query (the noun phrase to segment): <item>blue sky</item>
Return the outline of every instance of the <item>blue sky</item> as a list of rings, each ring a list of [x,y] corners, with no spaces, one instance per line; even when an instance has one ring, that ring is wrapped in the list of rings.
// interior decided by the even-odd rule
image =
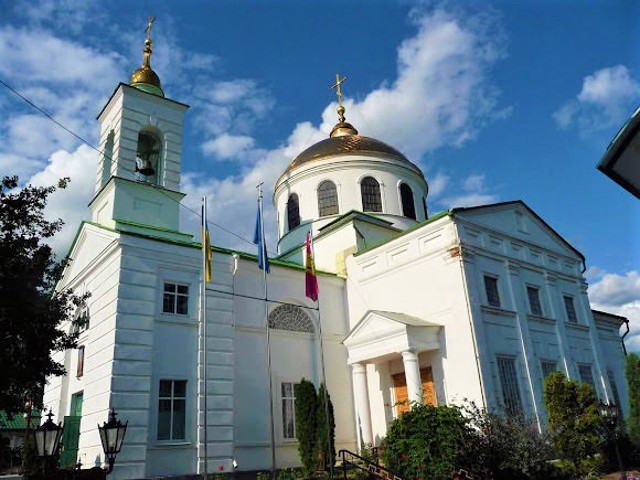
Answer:
[[[251,250],[248,244],[222,230],[216,224],[250,240],[255,212],[255,184],[264,180],[270,200],[273,182],[291,160],[306,147],[326,136],[336,120],[334,95],[329,88],[337,71],[348,76],[344,89],[348,118],[362,133],[393,145],[422,167],[430,186],[429,209],[432,213],[452,207],[522,199],[586,256],[592,306],[629,316],[640,332],[640,202],[594,168],[609,142],[629,115],[640,105],[640,4],[629,1],[572,1],[416,2],[366,1],[338,2],[248,1],[228,2],[180,1],[102,2],[77,0],[18,2],[0,0],[0,77],[91,143],[97,144],[98,127],[95,117],[120,80],[125,82],[141,62],[146,20],[155,14],[153,64],[168,97],[192,105],[186,118],[183,154],[183,189],[188,195],[185,204],[197,210],[201,195],[210,197],[210,224],[215,244]],[[62,217],[68,224],[53,244],[64,254],[93,193],[97,153],[52,123],[5,89],[0,87],[0,170],[36,184],[52,184],[58,177],[71,176],[71,187],[50,199],[49,215]],[[275,245],[274,209],[267,204],[268,244]],[[183,208],[183,229],[195,232],[199,220]],[[630,342],[640,351],[640,334]]]

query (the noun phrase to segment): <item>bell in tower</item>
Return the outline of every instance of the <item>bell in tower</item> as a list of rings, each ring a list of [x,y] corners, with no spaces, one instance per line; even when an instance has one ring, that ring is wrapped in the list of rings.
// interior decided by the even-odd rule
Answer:
[[[147,132],[140,132],[138,136],[138,140],[136,156],[136,165],[135,170],[141,178],[139,180],[154,181],[158,166],[158,160],[160,157],[160,141],[153,135]]]

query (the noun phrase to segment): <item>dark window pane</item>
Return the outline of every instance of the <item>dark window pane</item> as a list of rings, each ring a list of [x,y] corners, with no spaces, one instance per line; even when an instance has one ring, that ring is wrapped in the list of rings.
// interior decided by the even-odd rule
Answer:
[[[335,184],[330,181],[323,181],[318,188],[318,194],[319,216],[325,216],[339,213],[338,205],[337,190]]]
[[[298,198],[297,194],[290,194],[287,205],[287,210],[288,226],[289,230],[292,230],[300,225],[299,205]]]
[[[163,312],[166,313],[175,313],[175,298],[174,294],[169,293],[165,293],[163,296]]]
[[[424,197],[423,196],[422,201],[424,212],[424,218],[427,219],[428,217],[428,211],[427,207],[426,198]]]
[[[177,285],[177,292],[180,294],[188,295],[188,293],[189,287],[185,285]]]
[[[171,409],[171,400],[160,400],[159,403],[158,421],[157,436],[159,440],[165,440],[170,439]]]
[[[566,314],[567,316],[567,320],[572,323],[577,323],[577,317],[573,300],[573,298],[569,296],[564,296],[564,301]]]
[[[497,357],[498,370],[502,389],[504,405],[506,412],[512,415],[518,414],[522,409],[521,400],[514,358]]]
[[[543,378],[543,380],[556,371],[557,371],[556,364],[558,362],[552,361],[547,361],[543,360],[542,362],[541,360],[541,366]]]
[[[176,290],[176,285],[171,283],[164,283],[164,291],[167,292],[175,292]]]
[[[170,380],[161,380],[160,383],[159,393],[160,397],[171,397],[172,395],[172,381]]]
[[[376,212],[382,212],[380,188],[379,184],[373,177],[367,177],[362,180],[361,187],[361,192],[363,208],[363,211]]]
[[[174,381],[174,398],[184,398],[186,395],[186,381]]]
[[[484,278],[485,287],[487,298],[488,304],[495,307],[500,307],[500,300],[497,282],[497,278],[486,276]]]
[[[579,373],[581,380],[583,383],[587,383],[595,387],[595,383],[593,378],[591,365],[589,364],[580,364],[578,365],[579,369]]]
[[[400,187],[401,199],[402,203],[403,215],[406,217],[416,220],[416,214],[413,193],[411,189],[408,185],[403,183]]]
[[[542,310],[539,298],[539,288],[531,287],[527,286],[527,292],[531,313],[535,315],[542,315]]]
[[[186,410],[185,405],[185,400],[174,400],[173,404],[174,408],[173,415],[173,424],[172,439],[185,439],[185,414]]]
[[[184,296],[178,296],[177,299],[176,313],[181,314],[188,314],[188,297]]]

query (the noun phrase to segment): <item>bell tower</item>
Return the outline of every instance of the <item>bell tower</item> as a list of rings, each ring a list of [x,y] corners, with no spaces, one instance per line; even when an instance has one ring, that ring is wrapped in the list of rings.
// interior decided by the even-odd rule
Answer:
[[[152,52],[151,28],[154,18],[150,18],[146,30],[147,34],[141,67],[134,71],[128,84],[120,83],[97,118],[101,125],[100,140],[100,153],[94,198],[90,204],[93,222],[124,231],[133,231],[177,239],[190,239],[191,236],[179,232],[179,203],[184,196],[180,191],[181,155],[184,115],[189,105],[166,98],[162,89],[159,76],[151,69],[150,60]]]

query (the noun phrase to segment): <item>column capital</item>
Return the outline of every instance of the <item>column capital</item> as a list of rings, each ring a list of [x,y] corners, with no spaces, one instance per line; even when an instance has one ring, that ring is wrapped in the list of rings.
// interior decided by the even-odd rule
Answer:
[[[417,360],[417,355],[418,357],[417,350],[414,348],[410,348],[401,352],[404,361],[405,360],[409,360],[407,361],[413,360]]]
[[[366,373],[366,365],[362,363],[353,363],[352,365],[351,363],[352,373],[355,374],[362,374]]]

